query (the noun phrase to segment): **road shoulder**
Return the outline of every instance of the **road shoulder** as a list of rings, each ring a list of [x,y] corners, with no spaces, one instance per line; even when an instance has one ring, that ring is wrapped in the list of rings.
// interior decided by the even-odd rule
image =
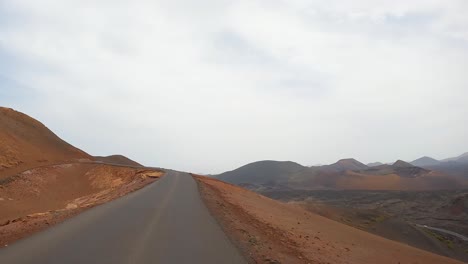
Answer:
[[[62,222],[81,213],[86,210],[111,201],[138,190],[157,180],[163,176],[164,172],[157,170],[129,168],[122,168],[113,166],[101,165],[96,165],[96,168],[103,168],[107,173],[119,175],[122,179],[122,172],[125,171],[126,180],[118,180],[119,184],[114,184],[110,187],[100,188],[88,195],[73,197],[73,200],[63,201],[63,206],[51,205],[49,209],[42,201],[41,193],[49,191],[45,189],[38,193],[37,198],[37,204],[40,204],[44,209],[33,213],[29,210],[25,213],[21,210],[12,213],[10,217],[0,222],[0,248],[10,245],[14,242],[32,235]],[[38,179],[42,179],[41,175],[31,175],[19,176],[14,180],[1,187],[7,192],[11,193],[13,189],[24,189],[24,184],[32,185],[35,183],[25,177],[33,176]],[[116,180],[113,175],[104,175],[102,171],[98,170],[97,178],[101,178],[94,182],[102,183],[102,178],[111,177],[112,182]],[[16,199],[11,201],[1,201],[4,202],[21,202],[21,196]],[[33,203],[28,206],[36,205]]]

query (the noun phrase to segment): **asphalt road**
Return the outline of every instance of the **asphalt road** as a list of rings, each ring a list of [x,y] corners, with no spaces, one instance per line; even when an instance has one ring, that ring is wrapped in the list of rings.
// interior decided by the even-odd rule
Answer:
[[[219,263],[246,263],[237,250],[228,239],[209,212],[201,199],[196,183],[190,175],[177,172],[168,172],[165,176],[156,182],[140,190],[116,200],[88,210],[77,216],[35,235],[20,241],[0,250],[0,263],[10,264],[31,263],[37,264],[108,263],[116,264],[123,263],[152,263],[171,264],[198,263],[202,264]]]
[[[468,237],[465,236],[455,232],[448,230],[440,228],[432,227],[426,225],[422,225],[418,224],[416,225],[423,228],[425,228],[436,231],[447,234],[454,236],[464,241],[468,241]]]

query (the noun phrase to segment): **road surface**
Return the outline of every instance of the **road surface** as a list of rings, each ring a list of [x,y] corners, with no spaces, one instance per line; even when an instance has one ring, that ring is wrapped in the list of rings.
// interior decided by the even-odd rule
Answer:
[[[20,241],[0,250],[0,263],[16,264],[31,263],[37,264],[108,263],[116,264],[123,263],[143,263],[174,264],[195,263],[206,264],[233,263],[246,263],[237,250],[231,243],[217,223],[210,214],[200,197],[195,180],[188,174],[169,171],[164,177],[147,187],[111,202],[88,210],[77,216],[35,235]]]
[[[416,225],[423,228],[425,228],[436,231],[447,234],[454,236],[464,241],[468,241],[468,237],[465,236],[455,232],[448,230],[440,228],[432,227],[426,225],[422,225],[418,224]]]

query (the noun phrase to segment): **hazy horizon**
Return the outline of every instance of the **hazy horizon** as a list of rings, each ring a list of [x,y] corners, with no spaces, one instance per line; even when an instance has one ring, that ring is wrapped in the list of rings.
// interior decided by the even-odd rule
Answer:
[[[440,159],[457,156],[468,151],[468,15],[468,2],[462,0],[406,1],[304,1],[300,0],[284,1],[141,1],[131,6],[123,1],[59,1],[5,0],[0,3],[0,105],[13,108],[38,119],[64,140],[93,155],[122,154],[144,164],[201,173],[221,173],[258,160],[290,160],[304,165],[329,164],[343,158],[354,158],[364,163],[375,162],[411,161],[424,156]]]

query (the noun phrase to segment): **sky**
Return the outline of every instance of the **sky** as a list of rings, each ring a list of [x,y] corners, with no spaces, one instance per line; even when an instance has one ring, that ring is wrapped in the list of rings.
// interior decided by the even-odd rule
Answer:
[[[455,156],[468,151],[468,13],[468,0],[355,0],[351,1],[285,0],[256,1],[252,0],[146,1],[92,0],[0,0],[0,105],[14,108],[39,120],[66,141],[94,155],[123,154],[144,164],[200,173],[220,173],[257,160],[292,160],[305,165],[328,164],[343,158],[353,157],[363,162],[411,160],[427,155],[438,159]]]

